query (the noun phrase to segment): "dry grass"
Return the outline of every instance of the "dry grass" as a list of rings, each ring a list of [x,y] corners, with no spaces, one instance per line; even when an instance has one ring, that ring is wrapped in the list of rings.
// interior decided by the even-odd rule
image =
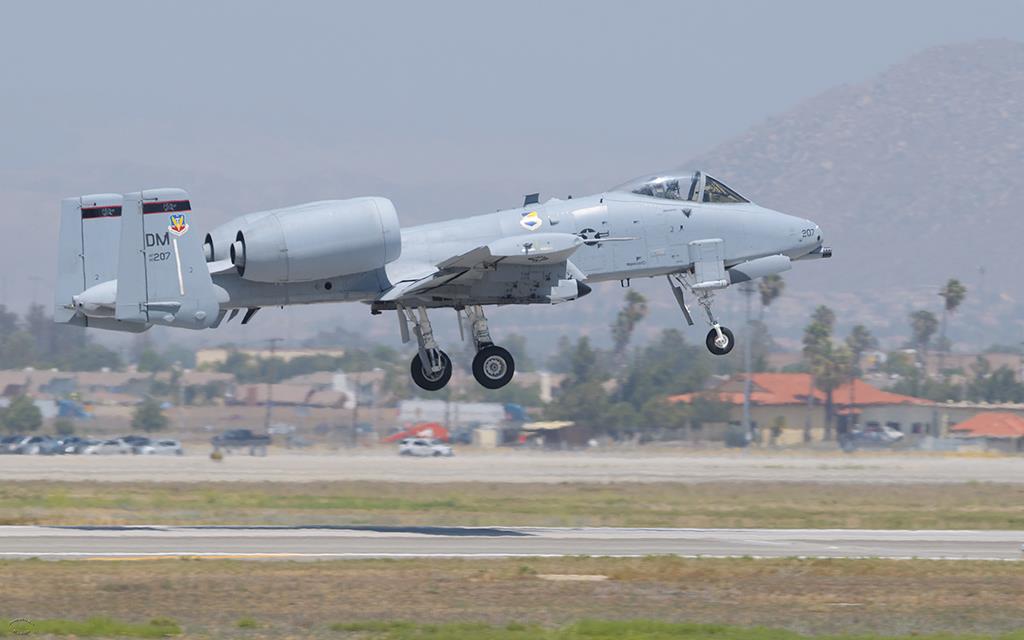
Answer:
[[[427,485],[382,482],[273,483],[131,483],[27,481],[0,485],[0,524],[326,524],[604,526],[852,528],[1024,529],[1024,486],[981,483],[938,485],[846,485],[802,483],[598,484],[567,483],[561,484],[450,483]]]
[[[802,633],[893,634],[947,632],[993,634],[1024,628],[1024,571],[1018,563],[842,560],[692,560],[662,557],[641,559],[431,560],[378,560],[305,563],[206,560],[122,561],[0,561],[0,614],[10,617],[84,619],[100,615],[138,624],[158,617],[178,621],[188,637],[283,638],[292,637],[372,637],[333,632],[330,627],[352,629],[407,620],[422,624],[479,623],[504,628],[511,623],[554,628],[588,618],[769,626]],[[605,581],[548,581],[537,576],[554,574],[607,575]]]

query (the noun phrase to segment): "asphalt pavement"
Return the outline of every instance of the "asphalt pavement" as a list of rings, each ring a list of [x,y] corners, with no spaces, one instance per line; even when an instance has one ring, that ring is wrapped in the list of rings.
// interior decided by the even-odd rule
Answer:
[[[510,451],[482,452],[457,446],[455,458],[401,458],[394,449],[351,450],[334,453],[288,452],[274,447],[266,458],[231,454],[218,463],[209,459],[207,446],[183,456],[1,456],[0,481],[49,480],[53,481],[190,482],[208,481],[307,482],[356,481],[430,483],[459,482],[558,483],[659,482],[808,482],[830,484],[924,484],[981,482],[1024,484],[1024,456],[989,457],[885,452],[813,453],[651,451],[647,450],[566,452]]]
[[[1021,560],[1024,531],[941,531],[778,529],[683,529],[591,528],[318,526],[304,527],[229,527],[117,526],[107,527],[4,526],[0,528],[0,558],[89,559],[139,559],[184,556],[249,559],[308,559],[441,557],[466,558],[590,556],[619,557],[670,555],[685,557],[736,557],[779,558],[784,557],[851,558]]]

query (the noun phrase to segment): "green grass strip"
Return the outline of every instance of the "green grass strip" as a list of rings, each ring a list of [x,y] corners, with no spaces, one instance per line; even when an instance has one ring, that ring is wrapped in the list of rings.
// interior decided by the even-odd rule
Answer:
[[[130,623],[118,621],[107,617],[94,617],[81,621],[60,619],[16,620],[6,625],[0,625],[0,636],[10,637],[55,636],[93,637],[116,638],[163,638],[180,635],[181,630],[178,624],[172,620],[161,618],[151,620],[147,623]]]
[[[993,636],[946,634],[894,636],[864,635],[835,636],[808,636],[780,629],[723,625],[663,622],[646,620],[614,621],[584,620],[568,626],[553,629],[515,623],[499,626],[476,623],[421,624],[404,621],[375,621],[332,624],[329,628],[346,636],[378,640],[676,640],[699,639],[727,640],[992,640]],[[1013,633],[994,637],[998,640],[1024,640],[1024,629]]]

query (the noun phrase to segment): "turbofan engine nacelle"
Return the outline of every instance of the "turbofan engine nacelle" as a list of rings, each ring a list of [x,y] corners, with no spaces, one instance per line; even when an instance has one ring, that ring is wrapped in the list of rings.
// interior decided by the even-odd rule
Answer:
[[[253,224],[260,219],[276,213],[276,211],[265,211],[247,214],[234,218],[228,222],[217,227],[206,234],[203,247],[205,260],[211,262],[226,260],[230,259],[230,249],[236,238],[240,228],[245,228]]]
[[[241,277],[250,281],[273,283],[310,281],[365,272],[380,268],[401,256],[401,233],[396,209],[389,199],[377,197],[364,197],[346,200],[316,202],[245,217],[229,248],[230,259]],[[221,260],[216,243],[219,238],[211,237],[211,256]]]

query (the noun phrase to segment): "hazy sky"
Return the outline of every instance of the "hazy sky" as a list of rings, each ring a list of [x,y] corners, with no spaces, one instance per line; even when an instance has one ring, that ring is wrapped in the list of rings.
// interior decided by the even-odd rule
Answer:
[[[4,2],[0,11],[0,193],[4,198],[0,255],[6,301],[19,308],[33,293],[47,301],[52,280],[58,199],[66,195],[167,185],[188,188],[198,209],[216,222],[241,212],[322,198],[374,194],[392,197],[404,222],[441,219],[515,205],[527,191],[555,195],[596,191],[638,174],[678,164],[811,95],[838,84],[856,82],[935,44],[996,37],[1024,40],[1024,2],[516,2],[417,3],[263,2]],[[35,281],[21,272],[26,263],[34,264]]]

